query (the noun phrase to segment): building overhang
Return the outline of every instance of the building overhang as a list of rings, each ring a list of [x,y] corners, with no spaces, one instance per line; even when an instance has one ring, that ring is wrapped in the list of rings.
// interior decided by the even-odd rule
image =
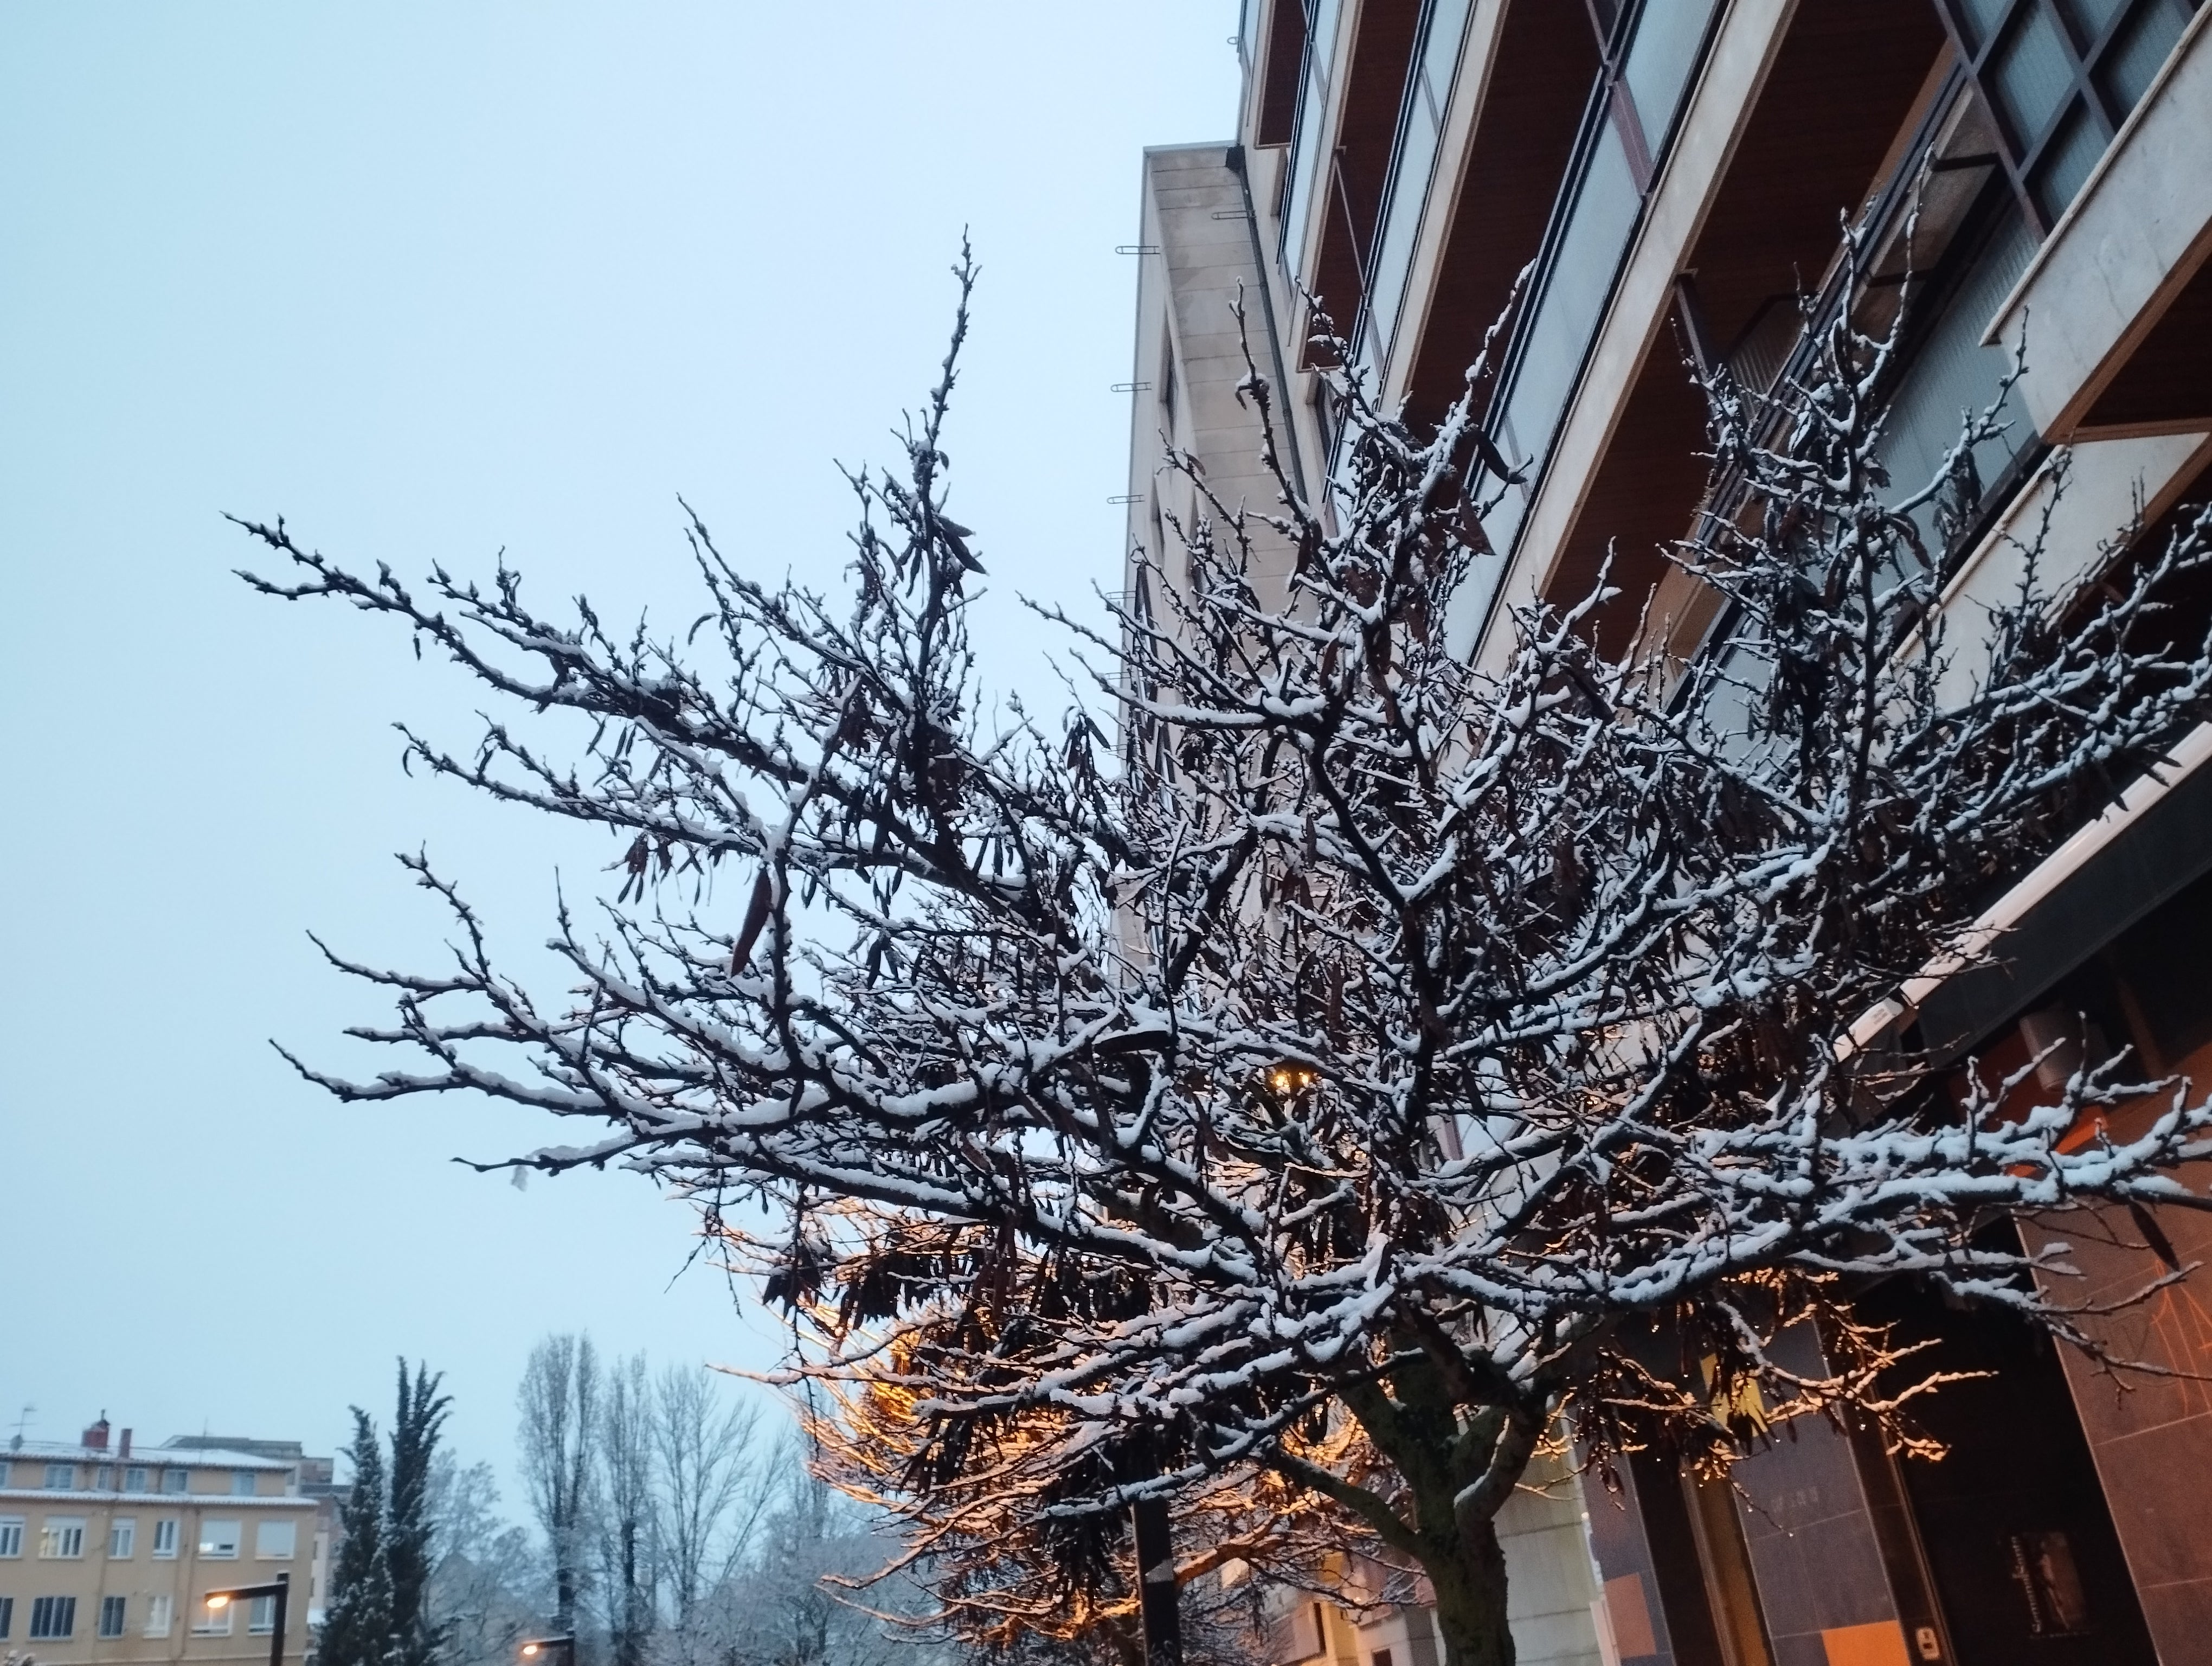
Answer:
[[[2028,413],[2044,438],[2053,442],[2212,429],[2212,7],[2199,9],[2168,60],[1992,320],[1984,343],[2026,341],[2030,369],[2020,389]],[[2063,327],[2039,328],[2039,320],[2063,321]]]

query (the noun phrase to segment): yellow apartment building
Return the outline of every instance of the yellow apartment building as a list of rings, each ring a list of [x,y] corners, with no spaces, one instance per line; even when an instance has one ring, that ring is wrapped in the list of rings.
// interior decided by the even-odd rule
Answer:
[[[269,1598],[210,1612],[203,1599],[211,1590],[289,1579],[283,1658],[305,1660],[312,1612],[321,1607],[330,1537],[330,1461],[302,1456],[292,1443],[240,1442],[258,1450],[228,1450],[194,1438],[137,1450],[127,1428],[112,1444],[105,1416],[75,1444],[14,1439],[0,1454],[0,1656],[27,1657],[40,1666],[155,1666],[155,1663],[265,1663],[271,1651],[275,1603]]]

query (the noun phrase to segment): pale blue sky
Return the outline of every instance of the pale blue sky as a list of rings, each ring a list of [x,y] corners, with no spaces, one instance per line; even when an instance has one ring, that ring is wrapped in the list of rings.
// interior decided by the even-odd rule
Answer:
[[[321,970],[303,933],[385,961],[427,961],[441,927],[388,858],[424,842],[519,945],[542,937],[556,871],[596,883],[611,850],[400,775],[391,719],[465,737],[472,691],[356,617],[254,599],[228,573],[252,553],[218,512],[274,516],[354,561],[487,570],[502,544],[547,601],[586,587],[606,613],[684,613],[678,491],[748,560],[833,577],[848,506],[831,460],[890,457],[888,429],[928,383],[950,319],[947,265],[967,225],[985,271],[968,374],[950,436],[954,499],[993,570],[989,663],[1035,688],[1035,630],[1004,602],[1012,588],[1077,602],[1117,571],[1126,438],[1134,262],[1111,251],[1134,237],[1140,147],[1226,135],[1236,89],[1230,0],[1136,0],[1110,8],[1008,3],[0,3],[0,945],[6,1058],[0,1065],[0,1431],[67,1438],[103,1408],[147,1442],[204,1428],[337,1444],[349,1400],[384,1411],[398,1352],[447,1371],[461,1448],[506,1463],[521,1358],[545,1330],[586,1327],[611,1350],[763,1364],[775,1343],[708,1272],[682,1276],[690,1217],[630,1176],[586,1176],[515,1189],[447,1161],[522,1150],[547,1130],[477,1104],[342,1109],[291,1077],[264,1038],[333,1059],[341,1024],[381,1016],[371,994]]]

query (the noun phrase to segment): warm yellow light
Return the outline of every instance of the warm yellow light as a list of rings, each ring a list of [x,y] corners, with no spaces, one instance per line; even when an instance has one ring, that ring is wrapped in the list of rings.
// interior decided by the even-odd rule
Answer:
[[[520,1651],[525,1657],[534,1657],[540,1651],[540,1645],[534,1641],[524,1644]]]
[[[210,1594],[206,1599],[206,1606],[211,1609],[220,1609],[228,1606],[230,1601],[229,1595],[221,1592]]]

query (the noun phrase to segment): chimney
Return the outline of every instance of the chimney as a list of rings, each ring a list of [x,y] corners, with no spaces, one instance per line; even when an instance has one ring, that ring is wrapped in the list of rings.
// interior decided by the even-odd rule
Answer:
[[[132,1437],[133,1430],[127,1426],[121,1431],[118,1456],[120,1460],[127,1462],[131,1455]]]
[[[108,1445],[110,1426],[103,1412],[100,1420],[83,1432],[81,1444],[88,1450],[106,1451]]]

